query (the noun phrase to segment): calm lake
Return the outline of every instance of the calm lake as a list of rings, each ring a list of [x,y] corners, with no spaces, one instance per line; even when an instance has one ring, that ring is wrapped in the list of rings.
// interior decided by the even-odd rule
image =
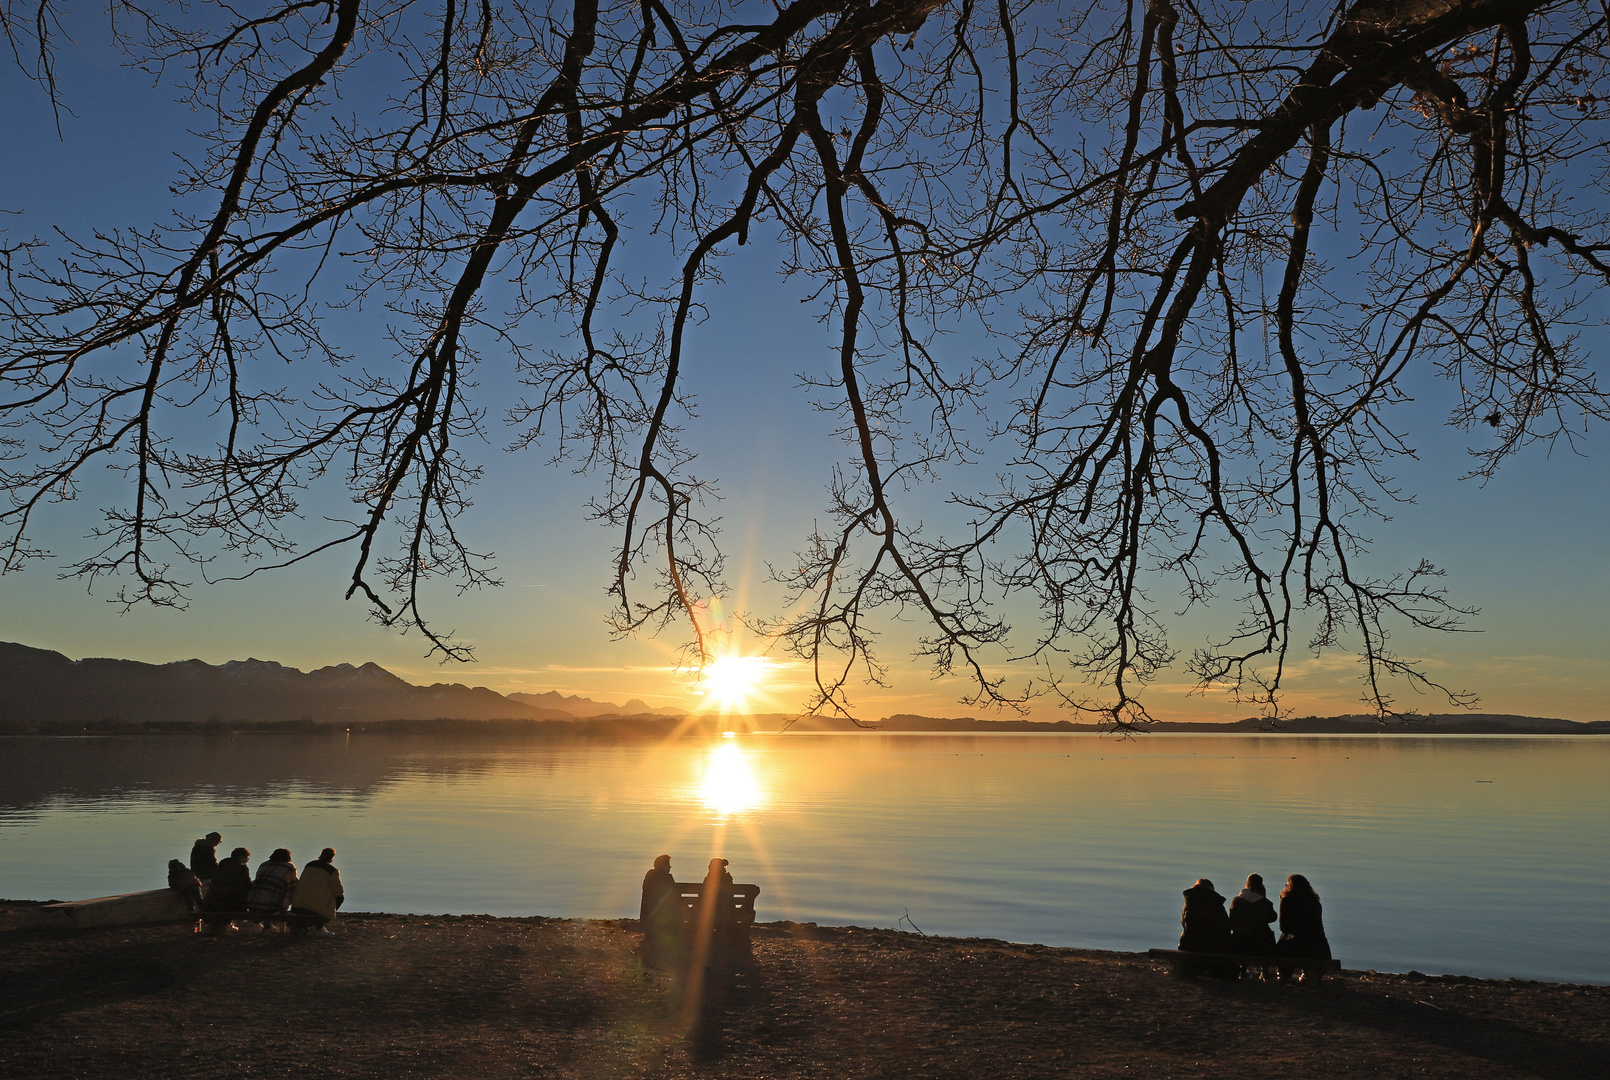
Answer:
[[[614,917],[636,914],[638,884],[654,855],[670,852],[677,877],[699,879],[710,856],[727,856],[736,880],[760,884],[759,918],[879,926],[1079,947],[1136,950],[1176,943],[1181,890],[1206,875],[1229,897],[1254,870],[1274,883],[1304,872],[1322,895],[1332,948],[1347,967],[1610,983],[1610,737],[1334,737],[1152,734],[1128,740],[1084,735],[778,735],[649,743],[269,735],[68,739],[0,738],[0,895],[13,899],[79,898],[162,886],[167,859],[187,857],[192,839],[214,829],[254,852],[254,866],[276,846],[291,847],[299,864],[335,845],[353,910]]]

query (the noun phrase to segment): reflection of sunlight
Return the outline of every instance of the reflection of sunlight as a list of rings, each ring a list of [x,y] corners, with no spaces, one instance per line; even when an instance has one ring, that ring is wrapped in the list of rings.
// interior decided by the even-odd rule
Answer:
[[[765,799],[742,748],[737,741],[724,741],[707,753],[700,791],[701,798],[707,807],[723,815],[756,809]]]
[[[700,681],[706,701],[720,708],[723,712],[742,711],[752,697],[763,692],[762,687],[767,675],[768,662],[765,657],[730,655],[715,659],[702,671]]]

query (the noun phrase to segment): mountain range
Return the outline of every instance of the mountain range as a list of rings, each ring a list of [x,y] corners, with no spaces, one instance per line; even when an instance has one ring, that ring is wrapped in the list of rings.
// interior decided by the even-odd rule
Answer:
[[[770,714],[680,723],[681,710],[651,707],[635,697],[620,705],[555,692],[502,694],[453,682],[416,686],[375,664],[338,664],[306,672],[270,661],[251,659],[211,665],[195,659],[158,665],[103,657],[72,660],[56,652],[0,641],[0,730],[49,732],[87,728],[103,732],[195,725],[210,727],[292,725],[305,726],[403,725],[410,730],[466,731],[465,724],[504,721],[499,730],[531,724],[533,731],[617,737],[698,733],[717,730],[823,732],[868,728],[889,732],[1091,732],[1094,725],[1014,719],[939,718],[900,713],[863,726],[843,719]],[[1582,723],[1556,718],[1461,713],[1432,715],[1381,723],[1371,716],[1292,718],[1275,723],[1253,718],[1227,723],[1159,722],[1152,731],[1260,733],[1610,734],[1610,721]]]
[[[557,695],[515,695],[516,700],[486,688],[453,683],[413,685],[374,663],[333,665],[306,672],[270,661],[250,659],[211,665],[194,659],[159,665],[119,659],[89,658],[74,661],[59,653],[15,643],[0,643],[0,722],[9,728],[113,721],[135,724],[254,724],[304,721],[324,725],[449,718],[460,720],[568,720],[595,715],[624,715],[642,702],[632,701],[622,706]],[[560,700],[556,706],[545,705],[550,696]]]

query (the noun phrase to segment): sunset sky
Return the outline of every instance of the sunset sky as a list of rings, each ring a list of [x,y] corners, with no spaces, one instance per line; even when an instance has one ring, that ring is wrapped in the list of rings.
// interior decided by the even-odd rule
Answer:
[[[118,610],[108,602],[116,588],[57,580],[60,557],[0,579],[0,637],[77,656],[117,656],[157,663],[194,657],[212,663],[252,656],[306,669],[334,663],[373,661],[415,682],[461,682],[507,692],[552,690],[617,701],[636,696],[655,706],[697,707],[701,700],[677,662],[678,630],[657,639],[613,641],[604,625],[611,536],[582,518],[594,481],[546,465],[541,451],[506,455],[496,437],[482,451],[488,472],[462,525],[473,547],[494,553],[505,587],[460,595],[444,585],[434,599],[437,622],[476,646],[479,663],[443,667],[425,658],[421,640],[374,626],[359,603],[341,599],[351,565],[342,552],[247,581],[195,586],[188,611]],[[1608,458],[1600,427],[1576,455],[1565,445],[1527,452],[1484,487],[1458,478],[1468,469],[1465,436],[1441,426],[1447,389],[1425,383],[1421,399],[1398,417],[1420,455],[1395,470],[1403,491],[1418,501],[1394,509],[1392,522],[1372,527],[1377,541],[1365,564],[1380,575],[1427,558],[1444,569],[1454,602],[1481,610],[1466,635],[1402,634],[1391,643],[1400,653],[1426,657],[1434,677],[1480,696],[1482,710],[1592,720],[1610,717],[1603,704],[1610,684]],[[700,474],[719,479],[732,595],[719,598],[724,613],[777,614],[778,589],[767,582],[767,566],[786,563],[818,515],[837,454],[830,419],[812,409],[795,376],[828,364],[833,332],[801,300],[804,287],[777,279],[775,251],[762,242],[721,263],[727,283],[708,289],[709,318],[694,338]],[[63,57],[61,135],[44,93],[9,66],[0,67],[1,223],[5,243],[47,233],[54,225],[76,233],[148,224],[166,216],[187,109],[94,43],[100,32],[88,24],[68,27],[87,44]],[[908,625],[891,627],[882,647],[892,686],[861,688],[853,697],[866,719],[903,711],[951,717],[976,712],[958,704],[960,683],[929,681],[925,665],[906,659]],[[1317,661],[1295,655],[1286,704],[1300,714],[1353,712],[1360,709],[1357,662],[1338,652]],[[1188,676],[1176,669],[1152,686],[1146,699],[1158,719],[1231,719],[1249,712],[1218,697],[1190,697]],[[105,487],[43,518],[37,541],[62,556],[82,552]],[[767,697],[752,703],[757,711],[793,711],[805,696],[803,670],[776,656]],[[1172,624],[1174,646],[1184,656],[1230,615],[1195,611]],[[387,355],[376,317],[352,319],[348,347],[379,362]],[[486,401],[512,400],[520,392],[492,358],[480,373]],[[343,494],[329,491],[309,498],[308,517],[343,512]],[[992,349],[987,339],[962,327],[943,347],[962,351]],[[942,489],[905,496],[908,505],[943,516]],[[1404,697],[1403,708],[1446,711],[1439,699]],[[764,649],[764,642],[736,640],[743,651]],[[1163,612],[1179,607],[1172,597],[1158,596]],[[1043,706],[1035,718],[1059,717]]]

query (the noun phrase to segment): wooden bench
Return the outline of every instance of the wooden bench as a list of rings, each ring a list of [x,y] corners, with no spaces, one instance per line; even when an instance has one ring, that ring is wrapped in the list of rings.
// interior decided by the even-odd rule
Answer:
[[[1341,962],[1334,959],[1305,958],[1274,955],[1249,955],[1152,948],[1148,950],[1148,957],[1169,962],[1177,975],[1233,973],[1239,979],[1250,969],[1259,970],[1266,979],[1271,970],[1279,972],[1297,971],[1317,982],[1328,973],[1341,971]]]
[[[696,962],[725,966],[745,963],[751,952],[750,928],[755,921],[754,905],[760,890],[757,885],[737,884],[727,887],[710,910],[705,907],[703,882],[677,883],[674,890],[666,894],[643,927],[645,935],[640,957],[650,967],[681,968]]]
[[[726,895],[717,899],[714,920],[716,926],[737,926],[745,944],[749,942],[749,929],[755,921],[755,902],[760,891],[759,886],[750,884],[735,884],[725,889]],[[691,921],[700,919],[704,904],[702,882],[676,884],[676,894]]]
[[[328,921],[321,917],[297,914],[287,911],[275,913],[264,913],[241,910],[233,911],[215,911],[203,910],[196,918],[205,923],[216,923],[249,922],[258,923],[273,922],[280,923],[293,932],[303,932],[323,926]]]

